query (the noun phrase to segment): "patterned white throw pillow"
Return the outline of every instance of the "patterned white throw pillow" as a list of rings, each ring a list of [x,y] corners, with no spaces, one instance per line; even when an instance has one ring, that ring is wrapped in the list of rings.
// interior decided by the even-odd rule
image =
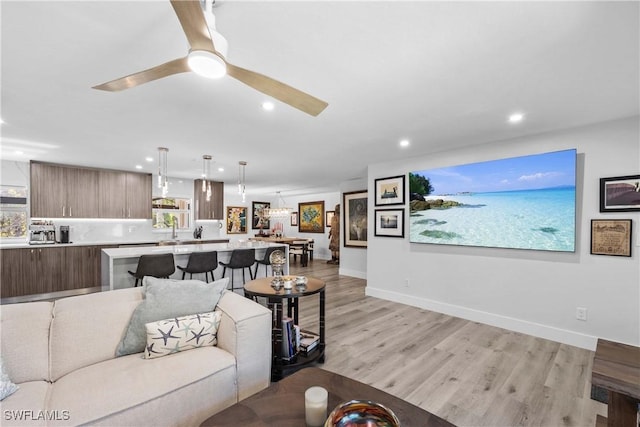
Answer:
[[[205,346],[215,346],[217,343],[217,332],[221,318],[221,311],[219,311],[190,315],[148,323],[145,325],[147,337],[147,341],[144,354],[145,358],[150,359]]]

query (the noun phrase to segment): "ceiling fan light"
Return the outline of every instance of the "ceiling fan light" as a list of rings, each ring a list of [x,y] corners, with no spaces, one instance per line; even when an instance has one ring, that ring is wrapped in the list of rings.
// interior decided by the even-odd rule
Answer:
[[[188,56],[188,65],[192,71],[201,76],[208,78],[222,78],[226,73],[226,63],[217,55],[211,52],[202,50],[192,50]]]

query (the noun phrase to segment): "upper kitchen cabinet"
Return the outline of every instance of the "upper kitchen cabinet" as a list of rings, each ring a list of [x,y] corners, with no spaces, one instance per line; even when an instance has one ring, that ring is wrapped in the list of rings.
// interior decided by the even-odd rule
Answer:
[[[209,181],[205,181],[207,186],[211,184],[211,193],[210,200],[207,201],[207,193],[202,191],[203,180],[199,179],[194,181],[195,220],[219,219],[219,220],[224,218],[223,208],[224,204],[224,182]]]
[[[118,218],[151,219],[151,190],[152,178],[150,174],[76,167],[35,162],[31,162],[31,217],[46,218]]]
[[[152,174],[132,173],[126,172],[126,196],[127,218],[144,219],[152,219]]]
[[[151,219],[152,179],[152,174],[136,173],[108,170],[99,170],[99,209],[101,218]]]
[[[30,193],[31,201],[31,217],[46,218],[93,218],[98,217],[98,170],[69,167],[58,165],[36,162],[31,162],[30,174],[31,189]]]

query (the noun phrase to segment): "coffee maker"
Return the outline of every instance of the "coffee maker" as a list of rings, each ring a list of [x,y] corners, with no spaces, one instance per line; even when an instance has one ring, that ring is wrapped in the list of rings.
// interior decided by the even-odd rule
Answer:
[[[38,221],[32,222],[29,226],[29,243],[34,245],[39,244],[52,244],[56,243],[55,230],[54,224],[50,221]]]
[[[70,237],[69,230],[69,226],[60,226],[60,243],[70,243]]]

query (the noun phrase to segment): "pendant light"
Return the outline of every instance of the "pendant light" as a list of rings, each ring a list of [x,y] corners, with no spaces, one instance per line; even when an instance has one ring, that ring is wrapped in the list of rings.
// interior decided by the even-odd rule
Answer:
[[[279,207],[273,208],[265,208],[262,214],[270,219],[275,218],[284,218],[291,215],[293,209],[288,207],[284,207],[286,203],[281,195],[281,191],[277,191],[276,193],[278,197],[278,203]],[[280,205],[282,201],[282,207]]]
[[[242,196],[242,202],[244,203],[246,200],[246,184],[245,177],[246,179],[245,171],[247,163],[246,161],[239,161],[238,185],[238,194]]]
[[[203,155],[203,171],[202,175],[203,179],[202,184],[202,192],[206,194],[206,201],[210,201],[212,192],[211,187],[211,183],[208,179],[211,174],[211,161],[212,157],[209,155]]]
[[[158,188],[162,189],[162,196],[166,197],[168,190],[168,184],[167,169],[168,163],[167,158],[169,149],[165,147],[158,147]]]

